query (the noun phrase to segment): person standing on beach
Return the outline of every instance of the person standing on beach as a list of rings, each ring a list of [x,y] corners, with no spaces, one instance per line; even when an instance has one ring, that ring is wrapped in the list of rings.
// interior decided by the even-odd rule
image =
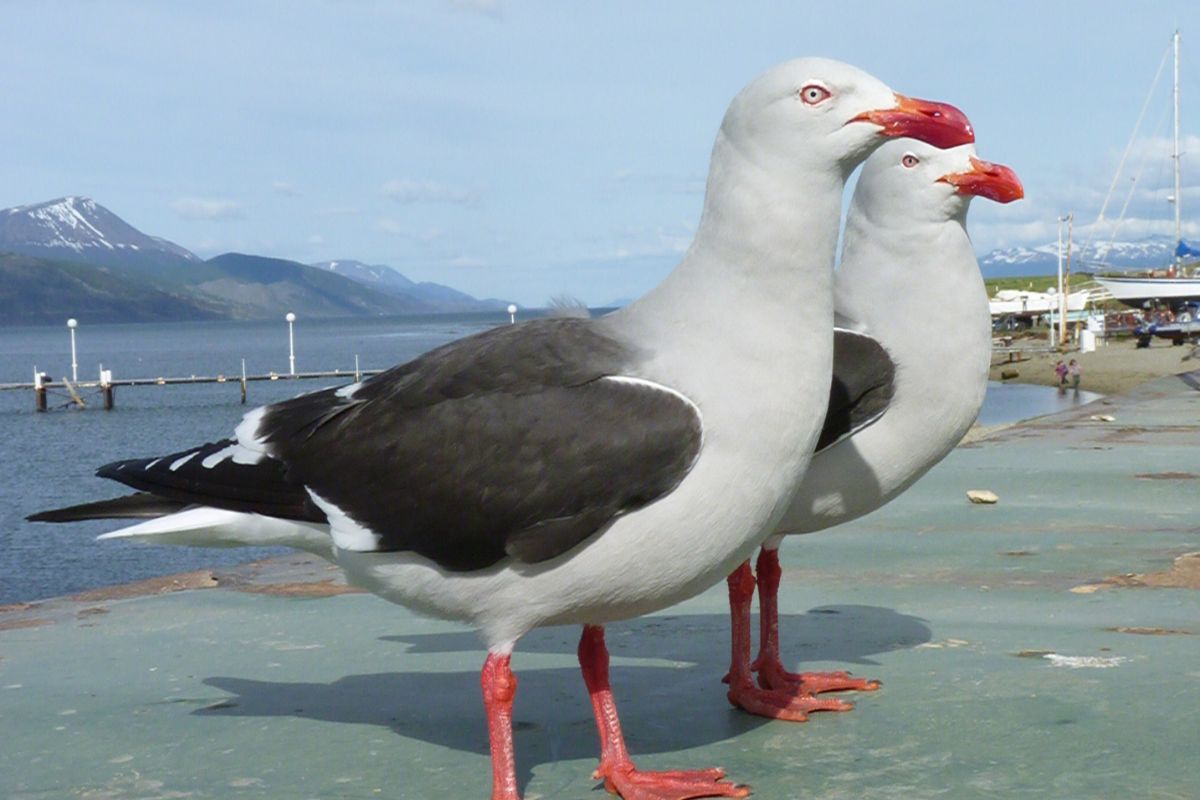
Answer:
[[[1067,368],[1067,371],[1070,377],[1071,385],[1074,390],[1078,393],[1081,377],[1081,367],[1075,359],[1071,359]]]
[[[1060,389],[1065,389],[1067,378],[1068,368],[1062,360],[1059,360],[1055,366],[1054,370],[1058,379],[1058,385]]]

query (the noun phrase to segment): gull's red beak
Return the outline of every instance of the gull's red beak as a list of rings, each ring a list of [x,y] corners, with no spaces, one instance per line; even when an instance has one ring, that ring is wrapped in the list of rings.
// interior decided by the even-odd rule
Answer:
[[[850,122],[869,122],[881,126],[880,135],[891,138],[908,137],[920,140],[939,148],[944,149],[975,142],[973,127],[965,114],[952,105],[908,97],[897,93],[895,107],[865,112],[853,118]]]
[[[1007,166],[986,162],[971,156],[970,161],[972,169],[968,171],[947,174],[937,180],[954,186],[959,194],[983,197],[1001,203],[1008,203],[1024,197],[1023,186],[1014,171]]]

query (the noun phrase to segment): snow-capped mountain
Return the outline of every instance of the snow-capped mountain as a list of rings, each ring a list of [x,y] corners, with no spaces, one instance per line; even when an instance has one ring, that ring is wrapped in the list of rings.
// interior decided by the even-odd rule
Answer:
[[[1073,271],[1085,270],[1092,271],[1104,270],[1143,269],[1163,266],[1171,261],[1175,242],[1171,237],[1154,236],[1130,242],[1099,242],[1089,246],[1076,242],[1071,253],[1071,267]],[[1057,242],[1031,247],[1019,246],[994,250],[978,259],[985,277],[1001,277],[1051,274],[1057,272],[1058,256]]]
[[[412,288],[416,284],[391,266],[385,265],[369,265],[361,261],[344,259],[319,262],[309,265],[315,267],[333,272],[355,281],[384,290],[394,289],[405,290]]]
[[[186,249],[169,241],[144,234],[90,198],[71,196],[37,204],[21,206],[0,210],[0,250],[42,257],[119,267],[143,268],[153,266],[196,264],[202,260]]]
[[[490,310],[507,305],[505,301],[477,299],[449,287],[431,283],[415,283],[390,267],[347,260],[314,265],[248,254],[229,253],[206,260],[169,241],[143,233],[91,199],[75,196],[0,210],[0,288],[0,324],[60,321],[71,316],[84,321],[137,321],[171,319],[254,318],[273,317],[292,310],[307,317],[436,313]]]
[[[490,299],[480,300],[447,286],[431,282],[414,282],[389,265],[370,265],[354,260],[333,260],[311,264],[310,266],[333,272],[354,281],[391,295],[416,299],[442,311],[459,311],[463,312],[506,307],[509,301]]]

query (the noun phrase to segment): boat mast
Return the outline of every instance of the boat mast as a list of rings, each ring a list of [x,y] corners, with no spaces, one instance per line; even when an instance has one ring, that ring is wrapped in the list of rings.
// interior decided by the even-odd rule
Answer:
[[[1179,251],[1182,242],[1181,229],[1181,203],[1180,136],[1180,108],[1179,75],[1180,33],[1176,30],[1173,41],[1174,49],[1174,87],[1173,91],[1174,117],[1173,159],[1174,165],[1174,187],[1175,233],[1176,245],[1175,262],[1177,266],[1181,263],[1182,257]]]

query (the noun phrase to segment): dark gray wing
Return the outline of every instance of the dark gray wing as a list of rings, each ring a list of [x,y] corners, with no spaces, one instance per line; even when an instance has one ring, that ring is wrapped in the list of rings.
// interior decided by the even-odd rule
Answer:
[[[630,357],[621,345],[597,332],[586,319],[550,319],[499,328],[446,345],[363,382],[355,391],[326,389],[267,407],[255,433],[269,455],[253,465],[219,458],[219,442],[186,459],[187,452],[158,460],[150,469],[145,462],[121,462],[104,468],[100,474],[171,499],[305,520],[325,520],[325,514],[310,501],[309,490],[376,535],[380,551],[413,550],[452,570],[483,569],[508,555],[529,563],[558,556],[606,527],[620,514],[640,508],[670,492],[686,475],[699,452],[702,425],[695,407],[681,396],[643,383],[605,379],[623,374]]]
[[[689,470],[699,450],[700,421],[693,405],[675,394],[639,384],[604,379],[623,372],[630,357],[622,346],[601,334],[585,319],[551,319],[504,327],[453,343],[369,380],[350,396],[312,395],[272,406],[259,426],[258,435],[301,483],[379,537],[378,550],[413,550],[452,570],[486,568],[507,555],[532,563],[562,554],[608,525],[618,515],[642,507],[672,490]]]
[[[894,392],[895,364],[881,343],[869,335],[842,328],[835,328],[834,347],[834,366],[827,413],[816,451],[825,449],[876,421],[886,411]]]

